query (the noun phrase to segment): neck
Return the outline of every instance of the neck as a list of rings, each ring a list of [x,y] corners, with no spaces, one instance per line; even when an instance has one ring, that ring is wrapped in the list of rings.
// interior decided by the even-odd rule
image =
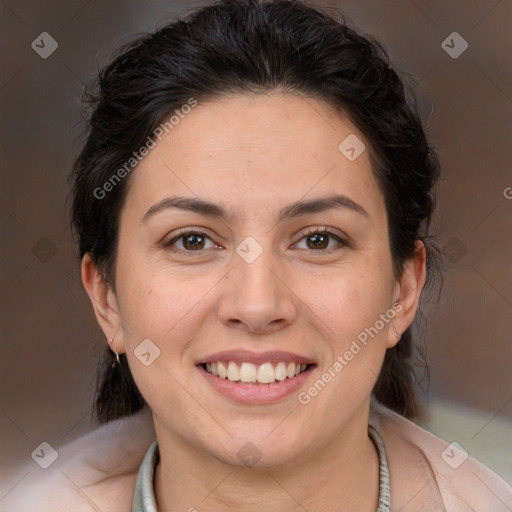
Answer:
[[[237,510],[241,512],[258,512],[264,507],[282,512],[295,511],[301,508],[310,512],[327,510],[373,512],[377,509],[379,485],[379,464],[378,453],[367,432],[368,418],[366,413],[366,420],[358,422],[311,454],[297,456],[294,460],[285,464],[266,467],[244,467],[228,464],[183,441],[165,433],[155,424],[161,457],[155,476],[155,496],[159,510],[170,512],[178,511],[217,512]]]

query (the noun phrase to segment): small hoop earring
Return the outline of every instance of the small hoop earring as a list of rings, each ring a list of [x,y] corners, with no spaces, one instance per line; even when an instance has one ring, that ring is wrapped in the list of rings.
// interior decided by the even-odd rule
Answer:
[[[401,335],[396,332],[395,333],[395,337],[398,339],[400,339]]]
[[[115,355],[115,359],[117,360],[113,362],[112,367],[112,368],[116,366],[116,364],[120,364],[120,362],[119,353],[115,351],[112,347],[112,344],[114,340],[114,338],[113,338],[109,341],[110,347],[110,348]]]

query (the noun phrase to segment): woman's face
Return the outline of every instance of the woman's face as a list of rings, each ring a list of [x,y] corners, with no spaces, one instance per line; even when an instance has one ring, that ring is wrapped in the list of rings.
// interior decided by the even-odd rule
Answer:
[[[369,399],[380,370],[386,349],[398,342],[395,333],[404,331],[415,312],[392,306],[397,299],[405,303],[420,292],[393,277],[384,199],[372,174],[368,149],[363,149],[364,136],[348,120],[321,101],[309,97],[271,94],[258,96],[235,96],[195,106],[150,152],[132,173],[120,220],[115,296],[109,291],[109,320],[102,323],[118,352],[126,352],[137,385],[152,410],[158,436],[233,464],[246,464],[249,459],[270,465],[317,453],[367,421]],[[231,380],[210,373],[228,371]]]

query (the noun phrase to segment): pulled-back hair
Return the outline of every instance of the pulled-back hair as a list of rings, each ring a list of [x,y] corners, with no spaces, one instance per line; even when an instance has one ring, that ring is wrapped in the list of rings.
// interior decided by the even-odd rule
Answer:
[[[224,0],[205,7],[125,46],[116,58],[100,72],[95,89],[91,94],[93,110],[89,120],[87,139],[74,165],[72,219],[81,258],[88,252],[107,282],[115,289],[115,264],[120,214],[126,194],[129,175],[102,197],[96,192],[149,140],[157,127],[192,98],[199,102],[234,94],[262,94],[272,91],[316,97],[343,112],[365,137],[374,173],[385,201],[389,226],[389,242],[395,278],[400,276],[406,261],[414,256],[417,240],[424,241],[427,251],[427,274],[437,267],[436,250],[429,233],[434,203],[433,189],[439,174],[439,162],[427,141],[412,95],[389,63],[387,53],[380,43],[357,32],[343,21],[295,0]],[[412,335],[407,328],[396,347],[387,350],[381,373],[373,390],[374,398],[406,417],[415,416],[416,408]],[[132,377],[125,355],[121,355],[121,364],[112,366],[113,356],[109,350],[99,377],[95,411],[100,422],[130,415],[146,405]]]

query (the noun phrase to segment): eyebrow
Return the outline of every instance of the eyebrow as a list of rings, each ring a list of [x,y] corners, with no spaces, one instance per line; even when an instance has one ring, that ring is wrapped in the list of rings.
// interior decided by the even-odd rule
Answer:
[[[362,206],[346,196],[342,195],[336,195],[328,197],[304,201],[299,201],[292,203],[281,210],[278,217],[279,222],[304,215],[326,211],[332,209],[348,209],[364,216],[369,216],[367,212]],[[149,208],[143,217],[142,223],[158,213],[170,209],[178,209],[227,220],[234,216],[220,205],[201,199],[190,197],[166,197]]]

